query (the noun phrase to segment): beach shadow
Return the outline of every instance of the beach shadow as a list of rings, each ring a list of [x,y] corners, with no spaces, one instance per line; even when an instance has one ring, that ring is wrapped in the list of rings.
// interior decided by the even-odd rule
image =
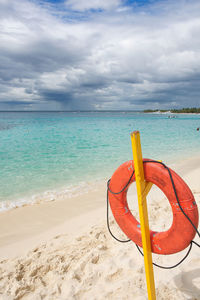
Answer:
[[[178,288],[180,290],[191,297],[192,298],[188,298],[188,300],[196,300],[200,299],[200,288],[197,287],[198,286],[200,287],[200,268],[186,272],[182,272],[178,275],[174,277],[174,280],[175,284]],[[198,280],[198,284],[197,282]]]

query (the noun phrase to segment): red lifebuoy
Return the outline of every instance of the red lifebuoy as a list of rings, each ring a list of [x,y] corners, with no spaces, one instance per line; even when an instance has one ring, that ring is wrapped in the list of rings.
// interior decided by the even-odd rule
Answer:
[[[147,159],[142,161],[149,163],[143,163],[145,180],[154,184],[161,189],[168,199],[172,209],[173,217],[173,221],[171,227],[166,231],[160,232],[150,231],[151,245],[152,252],[160,254],[171,254],[176,253],[186,248],[194,237],[196,232],[192,225],[182,212],[177,202],[177,200],[169,173],[164,164],[156,163]],[[116,193],[122,190],[129,180],[134,169],[133,160],[124,163],[115,171],[110,181],[108,194],[110,206],[113,214],[118,224],[122,230],[133,242],[142,247],[140,224],[132,214],[129,209],[127,201],[127,191],[131,183],[135,181],[135,175],[132,176],[131,180],[126,189],[119,194],[113,194],[112,192]],[[190,189],[180,176],[178,175],[172,170],[168,168],[170,171],[179,202],[185,213],[195,226],[198,227],[198,209],[192,193]]]

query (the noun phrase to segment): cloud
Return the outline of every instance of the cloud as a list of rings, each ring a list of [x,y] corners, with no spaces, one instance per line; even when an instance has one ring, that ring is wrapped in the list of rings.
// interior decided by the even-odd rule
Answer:
[[[119,5],[120,7],[121,1],[119,0],[111,0],[107,1],[95,0],[87,0],[89,1],[81,0],[68,0],[64,3],[66,3],[66,7],[72,9],[70,10],[80,11],[97,10],[111,10],[117,8]]]
[[[155,1],[141,7],[135,4],[131,5],[124,1],[67,1],[63,4],[41,4],[40,2],[23,0],[17,3],[13,0],[9,1],[0,1],[0,109],[54,109],[143,109],[148,107],[159,108],[166,108],[188,106],[199,106],[200,78],[200,40],[199,36],[200,26],[199,14],[200,10],[200,1]]]

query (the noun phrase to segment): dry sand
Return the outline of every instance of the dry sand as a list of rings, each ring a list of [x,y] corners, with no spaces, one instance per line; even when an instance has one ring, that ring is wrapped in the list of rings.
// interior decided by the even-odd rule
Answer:
[[[94,190],[81,196],[44,203],[29,205],[8,211],[0,214],[0,299],[4,300],[35,299],[33,300],[46,299],[80,300],[89,299],[129,299],[142,300],[147,299],[146,285],[143,258],[138,252],[133,242],[123,244],[116,241],[109,234],[106,225],[106,181]],[[172,270],[164,270],[154,267],[157,300],[168,300],[186,299],[194,300],[200,299],[200,249],[194,245],[190,256],[178,267]],[[151,229],[161,230],[169,228],[172,218],[171,209],[166,198],[155,186],[149,194],[148,203]],[[190,187],[200,208],[200,156],[192,159],[183,161],[178,164],[170,165],[186,182]],[[153,255],[153,260],[162,265],[172,265],[185,255],[186,250],[179,253],[168,256]],[[138,216],[135,186],[132,186],[127,194],[130,206],[136,216]],[[111,228],[118,237],[125,238],[111,216],[110,215]],[[200,242],[197,236],[195,241]]]

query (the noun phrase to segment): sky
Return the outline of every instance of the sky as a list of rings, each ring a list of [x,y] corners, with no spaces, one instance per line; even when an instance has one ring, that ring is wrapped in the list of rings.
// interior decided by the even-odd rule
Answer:
[[[29,0],[0,0],[0,110],[129,110],[158,109],[169,109],[187,107],[200,107],[200,0],[195,0],[140,0],[136,1],[114,0],[59,0],[55,1]]]

